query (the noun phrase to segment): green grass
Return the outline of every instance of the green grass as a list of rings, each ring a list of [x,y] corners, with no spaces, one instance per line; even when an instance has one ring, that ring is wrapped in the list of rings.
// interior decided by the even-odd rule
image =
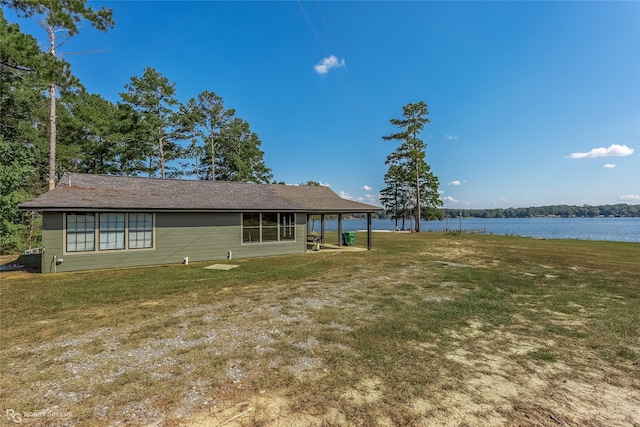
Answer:
[[[529,353],[528,353],[531,358],[545,362],[552,362],[556,361],[552,353],[547,349],[542,349],[540,350],[533,351]]]
[[[278,417],[291,420],[302,416],[329,425],[383,423],[409,426],[426,420],[433,425],[457,419],[470,424],[508,419],[526,426],[549,417],[545,411],[559,415],[552,391],[562,386],[568,402],[591,398],[581,394],[591,386],[606,384],[631,400],[640,398],[640,244],[558,240],[538,240],[509,236],[375,233],[373,252],[322,253],[230,261],[240,267],[227,271],[204,270],[205,263],[130,269],[36,275],[2,273],[0,277],[1,317],[0,401],[4,408],[26,411],[54,407],[74,413],[73,425],[151,422],[163,418],[168,426],[199,413],[208,413],[222,423],[239,402],[251,402],[257,409],[239,421],[244,425],[270,425]],[[563,414],[568,424],[615,424],[626,406],[614,413],[605,407],[616,399],[599,395],[603,407]],[[259,399],[264,396],[278,397],[277,410]],[[563,377],[586,386],[568,389]],[[640,423],[631,412],[628,422]],[[364,235],[357,235],[356,243],[365,242]]]

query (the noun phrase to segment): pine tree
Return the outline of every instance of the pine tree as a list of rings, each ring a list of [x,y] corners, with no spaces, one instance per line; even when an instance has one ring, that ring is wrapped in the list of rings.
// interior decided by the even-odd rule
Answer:
[[[138,151],[145,154],[148,160],[148,172],[151,177],[158,169],[162,179],[166,177],[167,162],[177,158],[181,155],[181,148],[176,142],[182,137],[178,134],[181,128],[178,116],[174,111],[178,103],[175,97],[175,83],[171,82],[159,72],[152,68],[145,68],[142,77],[133,76],[130,83],[125,86],[126,91],[120,94],[125,103],[133,108],[139,116],[139,141],[137,141],[141,146]]]
[[[221,142],[218,146],[218,152],[216,156],[219,162],[218,169],[218,179],[226,181],[237,181],[261,183],[269,183],[273,177],[270,168],[266,167],[264,160],[264,153],[261,149],[261,142],[257,134],[251,131],[249,123],[242,119],[238,118],[234,118],[223,130],[221,137]]]
[[[198,173],[209,179],[216,180],[218,174],[216,170],[216,157],[221,139],[221,134],[235,115],[235,109],[224,109],[223,99],[211,91],[204,91],[195,99],[190,99],[187,104],[181,105],[179,112],[182,130],[191,136],[192,144],[190,151],[197,157],[196,164],[209,164],[210,168],[198,168]]]
[[[407,184],[411,181],[407,177],[407,171],[398,164],[391,164],[383,179],[386,185],[380,192],[380,201],[385,208],[385,214],[395,221],[395,228],[399,230],[398,221],[402,219],[402,225],[401,229],[404,230],[406,220],[410,218],[411,214],[409,209],[410,199],[410,188]]]
[[[19,25],[7,22],[0,8],[0,217],[0,254],[12,253],[37,244],[37,233],[34,226],[37,220],[35,213],[29,214],[18,210],[16,206],[47,190],[41,184],[46,181],[47,165],[47,101],[44,93],[47,87],[45,77],[41,72],[53,65],[50,57],[39,49],[37,42],[34,38],[21,32]]]
[[[56,63],[59,56],[59,48],[63,45],[73,36],[79,32],[78,24],[83,21],[87,21],[95,28],[102,31],[106,31],[114,26],[111,9],[100,8],[98,11],[87,5],[88,0],[0,0],[0,5],[11,7],[24,17],[41,16],[40,25],[46,30],[49,42],[48,52],[53,61],[50,62],[51,66],[48,70],[48,89],[50,106],[49,117],[49,133],[50,137],[49,156],[49,173],[48,186],[50,190],[55,187],[56,164],[57,118],[57,87],[68,83],[69,71],[64,69],[64,63]]]
[[[383,137],[384,140],[395,140],[401,142],[397,149],[388,156],[387,163],[402,168],[406,174],[406,184],[410,190],[415,220],[415,231],[420,233],[420,222],[425,213],[428,219],[431,215],[437,215],[437,207],[442,205],[438,192],[438,179],[430,172],[430,167],[426,162],[426,144],[418,137],[425,125],[431,121],[427,118],[428,112],[427,105],[422,101],[414,104],[410,103],[403,107],[402,119],[391,119],[389,123],[402,129],[398,132]]]
[[[210,168],[204,168],[200,173],[204,179],[268,183],[272,178],[271,170],[264,164],[264,153],[261,149],[261,142],[257,134],[251,131],[248,122],[235,116],[235,109],[224,109],[222,98],[209,91],[205,91],[199,95],[197,99],[192,99],[185,105],[181,106],[179,112],[182,130],[193,138],[189,150],[196,155],[200,155],[200,165],[209,164]]]

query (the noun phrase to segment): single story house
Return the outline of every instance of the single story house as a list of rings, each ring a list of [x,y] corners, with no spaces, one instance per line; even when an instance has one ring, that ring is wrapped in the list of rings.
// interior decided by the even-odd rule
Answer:
[[[368,248],[371,249],[371,213],[381,211],[380,207],[343,199],[329,188],[320,186],[298,186],[233,182],[182,180],[69,173],[63,176],[55,188],[19,206],[21,210],[41,211],[43,216],[42,235],[43,243],[42,272],[65,271],[137,266],[195,261],[305,253],[307,249],[309,216],[320,215],[322,228],[321,238],[324,239],[324,215],[338,214],[340,237],[342,229],[342,214],[366,213],[368,220]]]

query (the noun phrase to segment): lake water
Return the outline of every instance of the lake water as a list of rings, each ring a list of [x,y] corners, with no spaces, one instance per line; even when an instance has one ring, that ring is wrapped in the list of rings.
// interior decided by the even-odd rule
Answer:
[[[515,235],[548,239],[565,239],[600,240],[630,242],[640,242],[640,218],[495,218],[491,219],[475,218],[462,218],[462,231],[473,231],[484,230],[486,234],[507,235]],[[458,230],[460,226],[459,218],[440,221],[421,221],[421,231],[437,231]],[[367,226],[366,220],[343,220],[343,231],[353,231],[366,230]],[[372,219],[372,226],[374,230],[395,230],[395,221],[383,219]],[[327,220],[325,224],[326,231],[337,231],[337,220]],[[320,221],[316,220],[314,228],[318,232],[320,228]],[[409,224],[407,220],[405,228],[409,229]]]

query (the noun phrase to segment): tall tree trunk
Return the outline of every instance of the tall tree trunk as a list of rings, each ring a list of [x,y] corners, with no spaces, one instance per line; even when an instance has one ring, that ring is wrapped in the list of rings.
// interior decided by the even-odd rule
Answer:
[[[56,119],[56,87],[53,82],[49,87],[50,105],[50,142],[49,165],[49,172],[48,189],[50,190],[54,189],[55,185],[56,156],[56,140],[57,136]]]
[[[397,184],[395,184],[394,187],[394,210],[395,226],[395,230],[398,230],[398,202],[399,204],[398,197]]]
[[[416,210],[416,223],[415,230],[416,232],[420,232],[421,209],[420,191],[419,172],[419,168],[417,162],[416,163],[416,205],[417,203]]]
[[[212,181],[214,181],[216,180],[215,171],[215,144],[212,136],[211,141],[211,155],[211,169]]]
[[[195,149],[195,168],[196,180],[199,180],[199,157],[198,148],[196,144]]]
[[[161,179],[165,179],[164,155],[163,148],[163,143],[164,137],[160,137],[159,140],[159,155],[161,174]]]
[[[56,151],[57,130],[56,123],[56,87],[55,82],[51,82],[49,86],[50,106],[50,142],[49,165],[49,172],[48,189],[51,190],[55,188]],[[46,25],[46,29],[49,37],[50,47],[50,53],[54,58],[56,55],[56,47],[55,28],[51,25]]]
[[[415,157],[416,177],[416,226],[415,228],[416,232],[420,232],[421,210],[420,186],[419,164],[418,157],[418,153],[414,153]],[[414,140],[417,139],[417,134],[415,131],[413,135]]]

